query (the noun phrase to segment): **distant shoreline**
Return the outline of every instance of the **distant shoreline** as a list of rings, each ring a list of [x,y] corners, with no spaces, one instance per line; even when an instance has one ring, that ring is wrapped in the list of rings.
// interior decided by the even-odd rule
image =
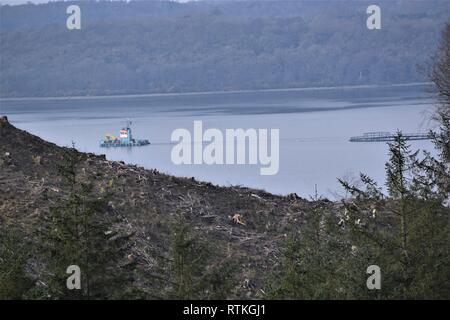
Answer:
[[[269,89],[229,90],[231,91],[207,91],[189,92],[167,93],[154,93],[132,94],[103,95],[85,96],[70,96],[36,97],[0,97],[0,101],[41,101],[50,100],[48,101],[57,100],[86,100],[103,99],[126,98],[153,97],[176,96],[208,95],[221,94],[249,93],[268,92],[310,91],[342,89],[357,89],[372,88],[395,87],[421,86],[426,85],[431,85],[431,82],[415,82],[413,83],[387,84],[381,85],[353,85],[339,86],[317,87],[308,87]]]

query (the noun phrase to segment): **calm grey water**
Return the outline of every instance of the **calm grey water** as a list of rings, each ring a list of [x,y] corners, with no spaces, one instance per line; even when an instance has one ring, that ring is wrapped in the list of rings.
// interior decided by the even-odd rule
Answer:
[[[105,155],[112,160],[120,160],[180,176],[191,176],[220,185],[244,185],[263,189],[275,193],[284,194],[295,192],[304,197],[312,195],[317,184],[319,194],[332,198],[344,194],[336,178],[355,179],[360,171],[367,173],[382,184],[384,180],[384,164],[387,159],[387,147],[385,143],[348,143],[349,137],[371,131],[384,131],[425,132],[434,126],[428,119],[433,109],[433,101],[426,85],[411,86],[320,89],[224,93],[71,99],[42,99],[0,100],[0,114],[6,114],[14,125],[62,146],[70,145],[73,140],[80,151],[87,151]],[[193,120],[202,120],[204,128],[217,128],[223,131],[227,128],[280,128],[280,168],[278,174],[273,176],[260,176],[259,165],[179,165],[172,164],[170,155],[173,145],[170,140],[171,132],[178,128],[186,128],[193,132]],[[148,139],[153,143],[146,147],[106,149],[100,148],[98,143],[105,133],[117,134],[127,118],[132,119],[134,137]],[[430,141],[412,141],[412,149],[433,149]]]

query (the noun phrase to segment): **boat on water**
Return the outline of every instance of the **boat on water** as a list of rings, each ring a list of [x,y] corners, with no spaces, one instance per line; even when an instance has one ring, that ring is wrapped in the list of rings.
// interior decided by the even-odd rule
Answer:
[[[145,139],[134,139],[132,136],[131,125],[131,121],[127,121],[126,126],[119,131],[119,138],[111,134],[106,134],[105,139],[100,141],[100,147],[129,147],[149,145],[150,144],[149,140]]]

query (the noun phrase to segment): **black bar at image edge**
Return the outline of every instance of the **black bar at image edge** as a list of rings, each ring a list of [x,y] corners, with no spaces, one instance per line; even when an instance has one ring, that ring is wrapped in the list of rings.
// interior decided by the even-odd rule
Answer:
[[[104,316],[125,317],[136,314],[146,314],[145,319],[161,319],[161,316],[168,319],[281,319],[287,319],[307,317],[324,315],[337,316],[335,315],[349,316],[359,310],[365,310],[363,318],[383,317],[393,309],[397,309],[407,313],[414,313],[430,307],[435,311],[448,309],[448,301],[370,301],[366,300],[352,301],[326,301],[322,300],[310,301],[296,301],[292,300],[282,301],[271,300],[267,301],[242,300],[238,301],[200,301],[196,300],[190,301],[169,300],[161,301],[145,301],[141,300],[129,301],[107,301],[81,300],[79,301],[0,301],[0,309],[5,313],[8,309],[15,314],[46,311],[55,311],[59,309],[64,313],[52,312],[59,319],[65,319],[66,315],[72,317],[85,316],[91,313],[97,313]]]

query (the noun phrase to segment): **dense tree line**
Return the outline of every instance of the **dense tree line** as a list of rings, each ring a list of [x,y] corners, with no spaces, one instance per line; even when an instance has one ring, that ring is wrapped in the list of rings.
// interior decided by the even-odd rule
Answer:
[[[254,89],[353,84],[382,84],[426,81],[426,75],[418,66],[426,64],[437,42],[439,31],[449,14],[448,1],[412,2],[382,2],[382,30],[370,31],[366,28],[366,10],[368,3],[362,2],[205,2],[185,4],[166,2],[144,1],[127,4],[120,2],[80,2],[82,13],[82,29],[69,31],[65,25],[65,4],[58,3],[37,6],[1,7],[1,65],[0,96],[54,96],[134,93]]]

